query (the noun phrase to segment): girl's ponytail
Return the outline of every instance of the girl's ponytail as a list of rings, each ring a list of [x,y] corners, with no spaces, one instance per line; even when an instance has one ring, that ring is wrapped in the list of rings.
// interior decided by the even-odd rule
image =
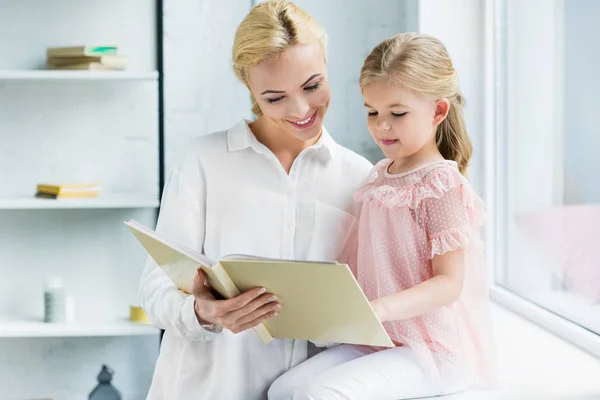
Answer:
[[[453,98],[447,100],[450,102],[450,108],[447,116],[437,128],[436,137],[437,146],[442,156],[446,159],[456,161],[460,172],[465,176],[470,162],[472,151],[472,145],[468,135],[463,115],[463,109],[464,101],[460,93]]]

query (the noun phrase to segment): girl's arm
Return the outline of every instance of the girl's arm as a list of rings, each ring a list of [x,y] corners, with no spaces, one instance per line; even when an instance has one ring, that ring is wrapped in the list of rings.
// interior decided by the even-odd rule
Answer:
[[[464,251],[459,249],[441,255],[437,255],[432,259],[433,277],[413,287],[393,295],[377,299],[370,302],[381,322],[408,319],[426,314],[455,301],[459,296],[462,290],[465,265]]]

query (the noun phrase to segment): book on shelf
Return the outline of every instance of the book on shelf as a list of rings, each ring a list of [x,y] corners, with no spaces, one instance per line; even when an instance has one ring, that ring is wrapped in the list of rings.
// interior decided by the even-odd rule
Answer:
[[[215,261],[200,253],[169,240],[153,230],[133,220],[128,220],[125,224],[174,285],[183,292],[190,293],[193,279],[199,268],[207,274],[209,285],[224,298],[231,298],[255,287],[263,287],[270,293],[274,293],[283,304],[278,316],[271,318],[253,329],[265,344],[275,338],[281,338],[390,347],[394,346],[348,266],[337,262],[318,261],[285,260],[242,255],[230,255]]]
[[[36,190],[36,197],[41,198],[51,198],[49,199],[66,198],[91,197],[96,197],[101,191],[101,186],[97,184],[38,184]]]
[[[58,47],[54,47],[48,48],[46,52],[48,59],[54,58],[65,57],[76,57],[95,56],[99,56],[113,54],[117,54],[117,46],[105,45],[100,46],[90,45],[86,45],[84,46]]]
[[[124,68],[127,66],[127,57],[119,55],[113,54],[112,55],[92,56],[70,57],[56,57],[47,59],[47,64],[52,67],[57,67],[81,64],[92,63],[104,65],[109,67]]]
[[[56,70],[77,70],[98,71],[108,71],[123,70],[126,68],[123,66],[112,66],[96,62],[90,62],[88,63],[77,63],[68,65],[52,66],[51,65],[51,69]]]
[[[123,70],[127,67],[128,61],[127,57],[117,54],[117,46],[80,46],[76,47],[47,48],[46,63],[49,69],[60,70],[82,70],[95,71],[100,70],[104,71],[115,70]]]

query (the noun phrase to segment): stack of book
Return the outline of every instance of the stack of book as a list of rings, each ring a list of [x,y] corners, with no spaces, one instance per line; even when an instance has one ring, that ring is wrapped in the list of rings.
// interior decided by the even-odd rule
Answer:
[[[101,191],[101,187],[96,184],[38,184],[37,186],[36,197],[53,199],[64,198],[89,197],[96,197]]]
[[[50,69],[63,70],[124,70],[127,66],[127,57],[117,54],[117,46],[76,46],[74,47],[55,47],[47,49],[47,64]]]

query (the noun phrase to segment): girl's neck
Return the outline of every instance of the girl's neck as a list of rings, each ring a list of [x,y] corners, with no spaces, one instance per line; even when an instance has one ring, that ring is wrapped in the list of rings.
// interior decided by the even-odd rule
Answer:
[[[388,172],[391,174],[400,174],[427,164],[444,160],[444,158],[439,151],[435,142],[432,142],[413,154],[409,156],[396,159],[392,159],[392,163],[388,166]]]

